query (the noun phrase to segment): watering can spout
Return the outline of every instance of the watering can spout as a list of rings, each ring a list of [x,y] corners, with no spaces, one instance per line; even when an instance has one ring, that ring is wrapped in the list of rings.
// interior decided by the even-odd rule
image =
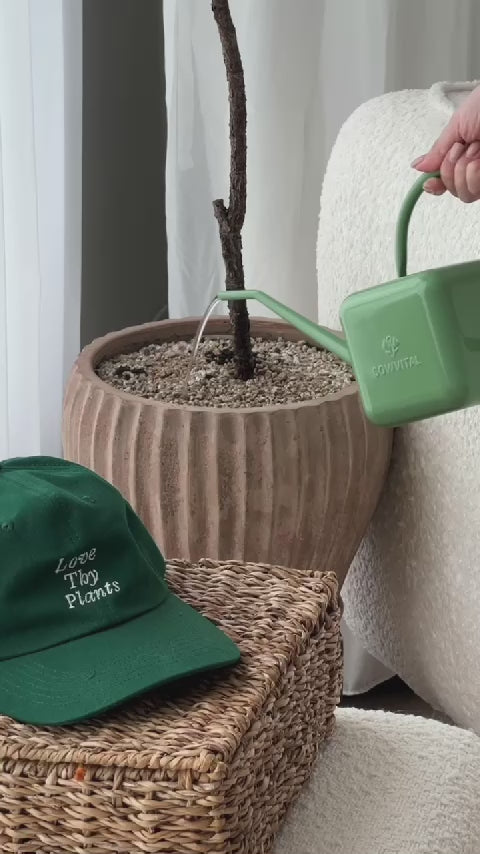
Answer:
[[[217,298],[222,301],[229,301],[254,300],[262,304],[279,317],[283,319],[320,347],[333,353],[346,363],[351,364],[350,352],[346,342],[341,336],[315,323],[262,291],[256,290],[241,290],[237,291],[225,291],[218,294]]]

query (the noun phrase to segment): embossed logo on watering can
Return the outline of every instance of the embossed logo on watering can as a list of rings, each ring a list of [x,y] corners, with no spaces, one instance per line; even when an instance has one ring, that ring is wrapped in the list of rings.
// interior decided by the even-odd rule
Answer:
[[[386,355],[391,357],[395,356],[398,351],[400,346],[400,342],[396,337],[391,335],[384,336],[382,343],[382,348]]]
[[[389,361],[372,366],[373,377],[380,377],[394,374],[398,372],[421,366],[421,363],[416,354],[395,358],[400,349],[400,341],[395,335],[386,335],[381,342],[381,347],[385,355],[389,357]]]

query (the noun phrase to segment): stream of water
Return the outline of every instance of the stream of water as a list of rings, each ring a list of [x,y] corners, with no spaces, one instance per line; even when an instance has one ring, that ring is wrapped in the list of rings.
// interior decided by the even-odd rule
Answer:
[[[188,383],[191,376],[198,351],[206,326],[216,306],[222,301],[215,297],[212,301],[205,312],[200,322],[196,333],[192,343],[192,351],[190,364],[188,374],[186,380]]]

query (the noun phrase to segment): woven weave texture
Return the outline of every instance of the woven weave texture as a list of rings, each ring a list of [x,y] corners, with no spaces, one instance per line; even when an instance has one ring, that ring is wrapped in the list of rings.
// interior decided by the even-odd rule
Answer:
[[[137,851],[156,854],[268,854],[281,819],[310,773],[319,745],[332,730],[341,688],[342,652],[340,633],[341,606],[334,573],[309,573],[273,567],[204,561],[195,565],[172,561],[167,569],[170,587],[229,634],[242,650],[242,662],[230,671],[175,685],[88,723],[63,728],[36,728],[0,716],[0,849],[3,854],[132,854]]]

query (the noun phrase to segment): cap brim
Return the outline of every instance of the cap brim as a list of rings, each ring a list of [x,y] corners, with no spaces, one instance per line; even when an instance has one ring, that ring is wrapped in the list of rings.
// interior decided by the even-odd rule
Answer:
[[[39,725],[59,725],[72,723],[99,714],[149,690],[193,674],[220,668],[236,663],[241,656],[237,646],[213,624],[172,593],[160,606],[134,619],[98,633],[80,638],[39,652],[0,662],[0,712],[21,722]]]

